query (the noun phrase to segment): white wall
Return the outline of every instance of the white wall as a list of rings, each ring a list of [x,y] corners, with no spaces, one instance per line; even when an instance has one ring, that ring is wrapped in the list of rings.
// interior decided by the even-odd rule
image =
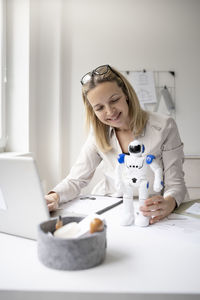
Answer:
[[[6,123],[8,138],[7,151],[20,151],[27,152],[29,149],[28,141],[29,141],[29,100],[29,3],[25,0],[9,0],[6,2],[7,8],[6,24],[7,30],[7,72],[6,97],[6,104],[7,114]]]
[[[84,114],[81,96],[80,78],[85,73],[99,65],[108,63],[121,70],[139,70],[144,68],[148,70],[176,70],[176,118],[182,139],[185,142],[185,154],[200,154],[200,140],[194,135],[199,127],[199,113],[200,109],[199,92],[200,46],[200,0],[121,0],[62,0],[30,0],[30,24],[30,91],[30,112],[29,129],[31,134],[29,142],[29,149],[35,152],[39,165],[42,178],[47,181],[47,188],[49,188],[65,176],[74,162],[85,139],[84,127]],[[10,142],[14,149],[17,143]]]
[[[40,173],[45,189],[48,189],[61,179],[61,123],[60,125],[62,108],[61,103],[61,41],[62,29],[61,25],[62,21],[62,12],[61,1],[39,0],[30,1],[30,91],[30,95],[29,99],[30,103],[30,131],[29,150],[34,153],[39,167]]]
[[[6,147],[6,151],[22,152],[32,152],[37,160],[40,174],[46,191],[61,179],[62,140],[61,133],[62,98],[61,97],[62,90],[61,83],[61,60],[62,10],[61,1],[47,0],[9,0],[6,2],[7,18],[7,86],[6,90],[7,126],[8,142]]]
[[[82,1],[71,1],[72,27],[72,100],[71,114],[75,115],[76,108],[80,100],[79,78],[86,72],[94,67],[104,63],[109,63],[121,70],[139,70],[144,68],[151,70],[175,70],[176,74],[176,118],[182,138],[185,143],[185,152],[189,154],[200,154],[200,139],[196,139],[191,133],[196,131],[199,126],[199,117],[200,105],[198,84],[199,86],[200,52],[200,34],[198,28],[200,28],[200,1],[196,0],[189,1],[183,0],[153,0],[97,1],[86,0]],[[75,137],[71,137],[72,153],[73,158],[75,157],[76,141]],[[78,117],[82,120],[82,113],[78,111]],[[75,120],[71,122],[72,128],[75,128]],[[81,136],[81,130],[77,132]]]

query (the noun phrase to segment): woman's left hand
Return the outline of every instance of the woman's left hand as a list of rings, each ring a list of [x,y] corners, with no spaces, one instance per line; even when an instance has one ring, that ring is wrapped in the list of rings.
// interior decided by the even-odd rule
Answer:
[[[143,213],[144,216],[146,216],[150,217],[150,224],[153,224],[159,221],[167,216],[174,210],[176,206],[176,202],[174,198],[170,196],[169,196],[165,198],[159,195],[155,195],[150,198],[146,199],[143,206],[140,207],[140,209]]]

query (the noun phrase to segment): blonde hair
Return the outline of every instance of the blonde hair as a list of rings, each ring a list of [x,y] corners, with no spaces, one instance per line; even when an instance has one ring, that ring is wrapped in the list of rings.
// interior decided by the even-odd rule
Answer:
[[[112,148],[110,144],[109,135],[109,130],[110,126],[102,123],[96,116],[94,111],[87,98],[87,95],[90,90],[94,88],[99,84],[105,82],[116,82],[126,96],[128,100],[130,123],[130,128],[133,132],[136,137],[141,134],[146,124],[148,117],[148,113],[141,108],[138,98],[132,86],[126,78],[118,71],[109,65],[108,72],[102,75],[97,74],[93,73],[90,80],[86,83],[82,85],[82,95],[85,108],[86,112],[86,124],[88,129],[92,125],[95,137],[97,144],[103,152],[109,152]]]

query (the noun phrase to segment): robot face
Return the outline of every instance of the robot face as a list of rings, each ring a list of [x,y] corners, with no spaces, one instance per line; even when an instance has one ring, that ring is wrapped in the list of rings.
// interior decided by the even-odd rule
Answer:
[[[141,145],[138,145],[134,146],[130,145],[129,148],[129,152],[132,153],[140,153],[141,151]]]
[[[141,156],[144,151],[144,145],[140,142],[136,140],[135,140],[129,144],[128,149],[129,153],[137,156]]]

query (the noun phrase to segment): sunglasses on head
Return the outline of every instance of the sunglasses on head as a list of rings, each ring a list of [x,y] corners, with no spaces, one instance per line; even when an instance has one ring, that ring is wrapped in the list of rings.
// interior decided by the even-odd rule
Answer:
[[[98,67],[92,71],[87,73],[82,77],[80,82],[81,82],[82,86],[83,85],[87,83],[91,80],[94,75],[100,75],[100,76],[105,74],[109,72],[110,71],[111,71],[117,75],[119,78],[119,75],[108,65],[103,65]]]

